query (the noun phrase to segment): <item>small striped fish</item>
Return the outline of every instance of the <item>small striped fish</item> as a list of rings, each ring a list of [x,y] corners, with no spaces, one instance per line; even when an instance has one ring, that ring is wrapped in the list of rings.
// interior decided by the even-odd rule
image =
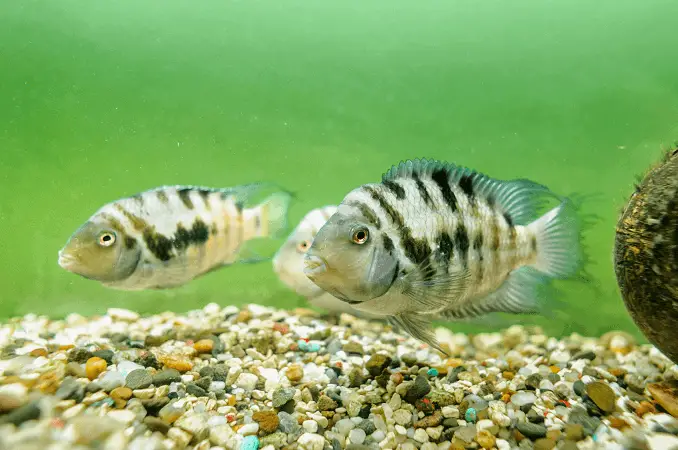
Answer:
[[[273,258],[273,269],[283,283],[298,294],[306,298],[308,302],[312,305],[336,314],[345,313],[368,318],[370,315],[356,310],[347,303],[320,289],[317,285],[310,281],[304,273],[304,255],[311,245],[319,229],[324,225],[328,218],[337,211],[337,206],[330,205],[314,209],[306,214],[292,232]]]
[[[493,179],[469,169],[433,160],[418,159],[400,163],[384,175],[381,183],[363,185],[349,193],[332,216],[319,231],[305,257],[305,273],[316,285],[357,309],[381,315],[416,338],[443,352],[431,331],[431,321],[440,319],[461,320],[496,312],[519,313],[537,313],[540,289],[552,278],[566,278],[578,272],[581,262],[579,225],[572,203],[555,195],[545,187],[527,180],[504,181]],[[539,217],[537,210],[549,199],[558,199],[559,205]]]
[[[90,217],[70,238],[59,254],[58,264],[64,269],[90,279],[97,280],[107,287],[124,290],[163,289],[181,286],[195,278],[222,266],[245,260],[246,244],[249,240],[274,236],[285,228],[288,207],[291,197],[289,193],[277,189],[261,204],[249,205],[253,197],[261,193],[263,184],[250,184],[231,188],[217,189],[189,186],[168,186],[150,190],[106,204]],[[251,261],[267,259],[254,256]]]

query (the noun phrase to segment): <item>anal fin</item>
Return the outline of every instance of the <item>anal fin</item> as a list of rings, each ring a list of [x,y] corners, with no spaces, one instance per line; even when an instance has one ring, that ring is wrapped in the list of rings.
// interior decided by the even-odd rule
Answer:
[[[410,313],[407,313],[389,317],[388,320],[392,325],[403,329],[406,333],[437,350],[446,356],[450,356],[442,348],[436,339],[431,326],[430,316],[426,316]]]
[[[553,294],[549,288],[550,277],[539,272],[531,267],[524,266],[511,272],[507,278],[498,289],[484,297],[469,300],[466,304],[443,311],[442,318],[449,320],[462,320],[498,312],[518,314],[530,314],[545,313],[551,311],[555,305],[555,300]]]

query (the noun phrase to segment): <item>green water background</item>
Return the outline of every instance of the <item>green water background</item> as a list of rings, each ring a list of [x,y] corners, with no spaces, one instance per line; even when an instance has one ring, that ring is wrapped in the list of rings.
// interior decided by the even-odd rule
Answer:
[[[234,185],[256,181],[275,181],[299,195],[290,212],[292,226],[311,208],[340,201],[351,188],[373,181],[398,160],[426,156],[469,166],[499,178],[525,177],[548,185],[558,193],[598,194],[583,209],[602,217],[587,234],[591,264],[589,269],[600,285],[565,284],[567,312],[557,320],[519,317],[516,321],[542,324],[551,334],[578,332],[597,335],[614,328],[638,332],[625,311],[615,283],[611,253],[617,216],[632,190],[634,177],[659,158],[661,149],[678,140],[678,61],[676,57],[678,2],[670,0],[446,1],[146,1],[4,1],[0,6],[0,317],[36,312],[59,317],[71,312],[94,315],[112,307],[126,307],[147,313],[164,310],[185,311],[211,302],[239,304],[253,302],[293,307],[304,303],[278,282],[269,264],[230,266],[173,291],[129,293],[111,290],[58,268],[57,252],[72,232],[100,206],[116,198],[164,184]]]

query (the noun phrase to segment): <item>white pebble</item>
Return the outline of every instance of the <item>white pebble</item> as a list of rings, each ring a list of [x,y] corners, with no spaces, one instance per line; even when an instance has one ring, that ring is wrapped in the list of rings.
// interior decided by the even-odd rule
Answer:
[[[495,442],[495,444],[498,450],[510,450],[511,448],[509,442],[503,439],[497,439]]]
[[[335,425],[336,428],[339,433],[344,436],[347,436],[351,429],[355,428],[355,423],[349,419],[340,419]]]
[[[407,429],[400,425],[395,425],[395,429],[396,433],[397,433],[404,436],[405,435],[407,434]]]
[[[392,410],[396,411],[397,410],[401,407],[401,403],[402,403],[400,395],[398,393],[394,393],[388,403]]]
[[[316,433],[318,429],[318,423],[314,420],[305,420],[302,424],[303,427],[307,432],[312,433]]]
[[[192,382],[194,378],[193,379],[193,375],[188,374],[184,374],[182,375],[181,376],[182,382],[185,384]]]
[[[132,411],[128,410],[112,410],[108,412],[107,417],[111,418],[124,423],[128,425],[134,422],[136,418],[136,414]]]
[[[366,437],[366,434],[364,430],[360,429],[356,428],[358,429],[353,429],[349,434],[349,438],[352,444],[362,445]]]
[[[435,444],[430,442],[426,442],[428,443],[424,443],[421,447],[420,450],[438,450],[438,446]],[[445,449],[449,448],[449,446],[445,446]]]
[[[243,435],[252,435],[257,433],[259,429],[259,424],[255,422],[247,424],[246,424],[241,427],[238,431],[238,434]]]
[[[442,411],[443,417],[448,418],[459,418],[459,410],[457,407],[453,406],[446,406],[442,408]]]
[[[210,383],[209,390],[213,392],[216,392],[224,390],[226,385],[224,381],[214,381]]]
[[[412,420],[412,414],[411,412],[404,409],[398,409],[398,410],[394,412],[393,417],[396,423],[404,426],[409,424]]]
[[[415,430],[414,434],[414,438],[417,442],[424,443],[429,441],[429,436],[425,430],[421,428]]]
[[[535,394],[531,392],[517,392],[511,396],[511,402],[517,406],[521,406],[532,403],[536,402],[537,399]]]
[[[114,319],[128,321],[132,322],[139,320],[139,314],[130,310],[126,309],[118,308],[109,308],[107,311],[107,315]]]
[[[299,437],[298,442],[299,446],[305,450],[323,450],[324,448],[325,441],[324,437],[316,434],[308,433],[304,433]]]
[[[144,366],[135,363],[127,360],[123,360],[117,363],[117,370],[125,377],[131,372],[138,369],[144,369]]]
[[[251,391],[255,388],[258,381],[258,377],[256,375],[248,373],[241,373],[238,377],[235,384],[239,387],[247,391]]]

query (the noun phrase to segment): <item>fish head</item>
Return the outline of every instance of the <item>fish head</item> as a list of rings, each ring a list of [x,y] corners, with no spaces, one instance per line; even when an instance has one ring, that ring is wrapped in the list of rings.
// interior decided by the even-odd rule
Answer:
[[[304,258],[314,239],[319,229],[336,210],[337,206],[326,206],[311,211],[307,213],[280,248],[273,258],[273,267],[274,271],[283,283],[298,294],[307,298],[316,297],[326,293],[304,274]]]
[[[76,230],[59,253],[58,264],[66,270],[84,277],[102,282],[111,282],[123,280],[131,275],[136,268],[141,257],[141,247],[135,238],[126,234],[124,230],[118,229],[103,219],[91,219]]]
[[[383,295],[388,291],[396,280],[398,269],[398,261],[385,244],[383,231],[379,230],[355,208],[342,203],[337,211],[319,231],[304,258],[304,274],[318,286],[338,298],[353,304],[364,302]]]

